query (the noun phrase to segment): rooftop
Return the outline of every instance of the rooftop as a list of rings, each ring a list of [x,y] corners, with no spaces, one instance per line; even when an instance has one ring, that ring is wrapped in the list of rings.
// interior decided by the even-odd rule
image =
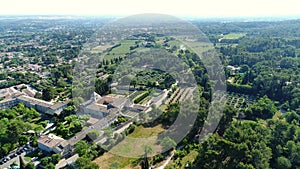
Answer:
[[[106,104],[113,103],[115,99],[111,97],[107,96],[103,96],[105,97],[102,97],[96,101],[98,104]]]
[[[91,117],[90,118],[87,122],[87,124],[92,125],[98,122],[99,120],[99,119]]]
[[[91,110],[102,112],[108,112],[108,109],[106,105],[103,105],[95,103],[92,103],[87,106],[85,107]]]
[[[30,102],[32,105],[37,104],[41,106],[47,107],[51,107],[53,104],[53,103],[42,100],[41,100],[27,96],[23,95],[22,95],[17,98],[22,101]]]
[[[62,107],[68,104],[68,101],[64,102],[60,102],[56,103],[50,107],[50,108],[54,110],[58,108]]]
[[[37,141],[39,142],[37,143],[40,143],[48,147],[54,148],[52,147],[54,147],[58,144],[66,140],[64,140],[64,139],[53,134],[48,134],[50,135],[46,135],[39,137]]]

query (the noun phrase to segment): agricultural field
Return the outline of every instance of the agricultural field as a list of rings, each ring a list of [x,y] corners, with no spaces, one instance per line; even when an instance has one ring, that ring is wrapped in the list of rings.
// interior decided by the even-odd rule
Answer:
[[[132,92],[128,97],[128,99],[132,101],[133,100],[138,96],[144,92],[145,91],[136,90]]]
[[[188,87],[190,88],[177,88],[170,97],[166,100],[165,104],[167,105],[171,103],[173,103],[180,102],[192,97],[193,91],[196,89],[194,88]]]
[[[244,33],[230,33],[225,35],[224,35],[222,39],[239,39],[247,35]]]
[[[137,40],[124,40],[119,43],[121,45],[114,48],[109,52],[108,53],[104,58],[107,59],[112,59],[118,57],[122,57],[129,53],[130,51],[130,46],[134,46],[136,41]]]
[[[252,96],[242,94],[230,93],[228,93],[226,100],[226,105],[228,105],[232,106],[237,109],[240,110],[242,108],[248,108],[253,102],[254,104],[255,98]]]

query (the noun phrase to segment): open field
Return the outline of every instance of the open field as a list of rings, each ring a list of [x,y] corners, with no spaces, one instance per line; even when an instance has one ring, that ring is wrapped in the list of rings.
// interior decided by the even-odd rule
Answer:
[[[107,152],[100,157],[94,160],[99,166],[100,169],[107,169],[116,168],[114,169],[121,168],[139,168],[138,166],[134,167],[135,166],[130,164],[134,164],[138,159],[133,158],[129,158],[123,157],[113,154],[109,152]]]
[[[124,40],[120,42],[121,46],[116,47],[111,50],[106,56],[107,57],[111,57],[115,58],[113,57],[125,56],[125,54],[130,52],[130,46],[134,46],[135,44],[135,40]]]
[[[247,35],[244,33],[230,33],[225,35],[224,35],[222,39],[238,39],[243,37]]]
[[[139,138],[145,138],[154,136],[158,135],[158,134],[163,132],[165,130],[161,125],[157,125],[157,126],[149,128],[146,128],[142,126],[139,126],[135,128],[134,132],[129,135],[130,137]]]
[[[115,146],[110,152],[106,153],[94,160],[100,167],[100,169],[105,169],[114,168],[115,165],[116,167],[115,168],[134,168],[138,169],[140,167],[138,166],[133,165],[138,162],[138,158],[128,158],[117,155],[115,154],[120,154],[124,156],[129,155],[135,155],[139,154],[143,156],[144,150],[143,151],[144,145],[152,144],[156,142],[157,136],[160,133],[164,131],[164,130],[161,125],[159,125],[154,127],[148,128],[146,128],[142,126],[137,126],[134,131],[134,132],[129,135],[128,136],[128,137]],[[154,151],[159,151],[160,147],[158,146],[153,148]],[[136,138],[149,138],[147,139],[138,139]],[[149,143],[149,139],[151,143]]]
[[[105,45],[107,46],[98,46],[94,48],[93,48],[91,52],[93,53],[97,53],[102,52],[111,47],[113,46]]]
[[[192,151],[180,160],[178,159],[174,160],[173,158],[166,167],[166,169],[170,169],[175,167],[176,168],[185,169],[186,164],[189,163],[193,162],[193,160],[197,157],[198,153],[196,150],[194,150]],[[181,163],[180,167],[178,163],[179,162]]]

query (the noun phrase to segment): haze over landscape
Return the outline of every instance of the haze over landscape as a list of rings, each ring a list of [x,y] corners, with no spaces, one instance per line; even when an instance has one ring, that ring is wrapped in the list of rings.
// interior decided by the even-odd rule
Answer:
[[[271,16],[299,16],[300,12],[299,8],[300,4],[299,0],[221,0],[187,0],[183,1],[177,0],[153,0],[149,1],[137,0],[108,0],[110,1],[102,0],[75,0],[77,1],[69,0],[10,0],[8,1],[0,1],[0,14],[3,15],[128,15],[144,13],[158,13],[178,16],[209,17],[241,17],[250,16],[254,17]]]
[[[0,169],[177,169],[300,169],[300,9],[300,1],[294,0],[148,0],[0,0]]]

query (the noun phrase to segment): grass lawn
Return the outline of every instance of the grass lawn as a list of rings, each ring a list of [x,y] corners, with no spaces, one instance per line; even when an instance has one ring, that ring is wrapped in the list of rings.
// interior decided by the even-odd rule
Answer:
[[[224,35],[222,39],[238,39],[243,37],[247,35],[244,33],[230,33],[225,35]]]
[[[134,46],[135,45],[135,41],[137,40],[124,40],[120,42],[121,46],[115,47],[117,48],[111,49],[113,50],[109,52],[109,55],[104,56],[107,57],[113,57],[114,59],[114,55],[116,57],[123,56],[127,53],[131,52],[130,51],[130,46]]]
[[[172,46],[176,46],[180,47],[180,45],[183,45],[182,42],[175,40],[171,41],[169,41],[168,44]]]
[[[109,151],[111,152],[106,153],[94,160],[100,167],[100,169],[117,168],[139,168],[141,167],[135,165],[137,164],[139,159],[137,158],[131,158],[133,157],[126,158],[126,156],[132,156],[139,157],[143,155],[144,153],[144,145],[149,145],[149,144],[153,145],[156,141],[157,137],[158,134],[164,131],[164,130],[161,125],[159,125],[154,127],[148,128],[146,128],[142,126],[137,126],[134,131],[134,132],[129,135],[122,141],[113,148]],[[156,147],[152,147],[154,151],[159,151],[160,147],[158,146]],[[147,139],[141,139],[142,138],[149,138]]]
[[[208,51],[212,49],[214,49],[214,47],[212,43],[206,42],[197,42],[189,41],[185,41],[185,44],[188,45],[188,49],[192,50],[190,49],[192,48],[193,50],[192,51],[198,54],[202,54],[204,52]]]
[[[160,110],[165,111],[167,110],[168,106],[164,104],[162,104],[159,108]]]
[[[165,129],[160,125],[157,125],[157,126],[150,128],[146,128],[142,126],[137,126],[134,131],[134,132],[129,135],[130,137],[139,138],[146,138],[154,136],[156,136],[160,133],[164,132]]]
[[[166,169],[170,169],[175,167],[176,168],[184,169],[186,164],[188,163],[186,162],[193,162],[197,156],[198,154],[199,153],[195,150],[192,151],[186,156],[182,158],[181,163],[183,165],[179,166],[177,165],[179,164],[175,163],[181,161],[178,159],[174,161],[175,160],[171,160],[167,166],[166,165]]]
[[[102,52],[107,49],[113,46],[111,45],[107,45],[105,46],[98,46],[92,49],[91,52],[93,53],[97,53]]]
[[[101,169],[122,168],[135,168],[134,163],[136,163],[138,159],[134,158],[129,158],[123,157],[113,154],[109,152],[107,152],[100,157],[95,159],[94,162],[98,164],[100,168]]]
[[[162,150],[161,149],[160,145],[156,144],[157,142],[157,136],[165,130],[161,125],[156,125],[158,126],[146,128],[142,126],[139,126],[135,128],[134,132],[129,135],[122,141],[110,150],[115,154],[119,154],[123,156],[139,157],[145,154],[144,153],[145,146],[150,145],[153,151],[153,155],[155,152],[159,152]]]
[[[31,157],[29,157],[25,156],[24,159],[25,161],[30,162],[31,161]]]

